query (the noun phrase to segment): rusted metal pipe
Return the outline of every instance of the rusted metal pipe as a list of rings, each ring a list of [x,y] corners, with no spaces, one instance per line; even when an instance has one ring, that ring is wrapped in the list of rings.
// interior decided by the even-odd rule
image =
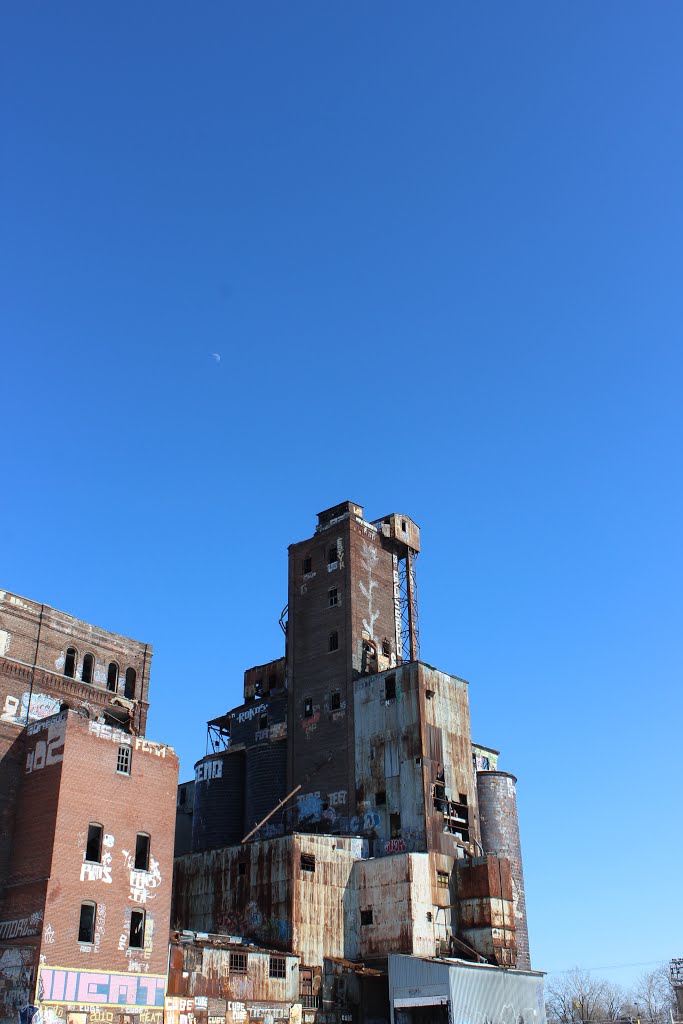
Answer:
[[[265,818],[261,821],[241,840],[241,844],[244,844],[249,839],[288,801],[303,787],[299,784],[268,813]]]

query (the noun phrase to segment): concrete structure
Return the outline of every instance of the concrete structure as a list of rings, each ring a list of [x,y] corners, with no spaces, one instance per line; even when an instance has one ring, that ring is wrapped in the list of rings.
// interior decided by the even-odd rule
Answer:
[[[472,744],[467,681],[421,662],[414,565],[421,544],[418,526],[398,513],[367,523],[360,506],[345,502],[320,514],[314,536],[289,547],[289,603],[281,619],[286,639],[285,656],[245,671],[243,704],[208,722],[208,754],[196,763],[192,812],[192,853],[175,859],[173,924],[178,930],[222,935],[298,957],[300,979],[313,978],[301,991],[314,1001],[300,1007],[305,1019],[320,1024],[388,1021],[387,963],[394,954],[431,959],[445,955],[517,970],[530,966],[513,777],[497,771],[499,751]],[[189,787],[183,797],[186,836]]]
[[[122,1024],[134,1013],[144,1015],[147,1024],[161,1024],[166,980],[173,852],[172,825],[176,802],[178,763],[173,749],[144,738],[151,648],[85,624],[53,609],[4,592],[0,596],[1,639],[0,684],[3,711],[0,720],[0,812],[4,835],[0,865],[0,1022],[16,1022],[18,1009],[36,1000],[47,1022],[63,1024],[70,1013],[79,1024],[86,1024],[96,1009],[100,1021]]]

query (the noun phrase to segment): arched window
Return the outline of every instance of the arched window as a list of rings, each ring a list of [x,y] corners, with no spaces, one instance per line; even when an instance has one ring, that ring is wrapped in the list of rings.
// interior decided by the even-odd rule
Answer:
[[[92,684],[93,680],[94,664],[94,658],[92,654],[87,653],[84,657],[81,678],[83,683]]]
[[[107,688],[109,691],[116,692],[118,680],[119,668],[116,662],[111,662],[108,667],[107,682]]]
[[[75,674],[75,670],[78,656],[77,650],[73,647],[69,647],[66,651],[64,670],[64,675],[73,678]]]
[[[129,699],[134,699],[135,695],[136,673],[132,667],[129,667],[126,671],[124,696]]]

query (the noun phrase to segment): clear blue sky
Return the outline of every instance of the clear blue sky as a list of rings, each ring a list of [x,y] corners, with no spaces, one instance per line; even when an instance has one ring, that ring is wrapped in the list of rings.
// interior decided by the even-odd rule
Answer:
[[[177,747],[186,779],[205,746],[204,721],[239,702],[243,668],[282,653],[278,616],[286,600],[286,544],[311,534],[317,511],[348,498],[363,504],[369,517],[405,511],[423,528],[419,584],[423,659],[468,679],[475,739],[502,749],[501,767],[518,774],[533,960],[546,970],[647,962],[681,956],[681,645],[681,369],[683,197],[683,6],[671,2],[531,3],[181,3],[5,4],[0,45],[2,84],[2,586],[155,645],[150,735]],[[628,982],[637,968],[607,973]]]

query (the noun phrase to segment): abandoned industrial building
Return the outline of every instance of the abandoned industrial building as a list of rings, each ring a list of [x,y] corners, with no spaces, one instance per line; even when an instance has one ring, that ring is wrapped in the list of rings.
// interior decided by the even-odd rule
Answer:
[[[171,748],[145,739],[151,649],[4,592],[0,601],[2,844],[0,853],[0,1023],[15,1019],[17,1007],[34,1001],[50,1024],[159,1024],[224,1024],[286,1020],[311,1024],[505,1021],[544,1024],[542,975],[531,969],[514,776],[498,769],[498,750],[472,743],[467,682],[421,661],[415,565],[420,548],[420,530],[407,516],[394,514],[370,522],[359,505],[347,501],[320,514],[312,536],[289,547],[288,601],[280,621],[283,637],[281,656],[246,670],[242,704],[208,719],[206,753],[196,762],[194,778],[177,786],[177,761]],[[24,856],[40,832],[48,837],[35,864]],[[128,788],[125,802],[103,779]]]

